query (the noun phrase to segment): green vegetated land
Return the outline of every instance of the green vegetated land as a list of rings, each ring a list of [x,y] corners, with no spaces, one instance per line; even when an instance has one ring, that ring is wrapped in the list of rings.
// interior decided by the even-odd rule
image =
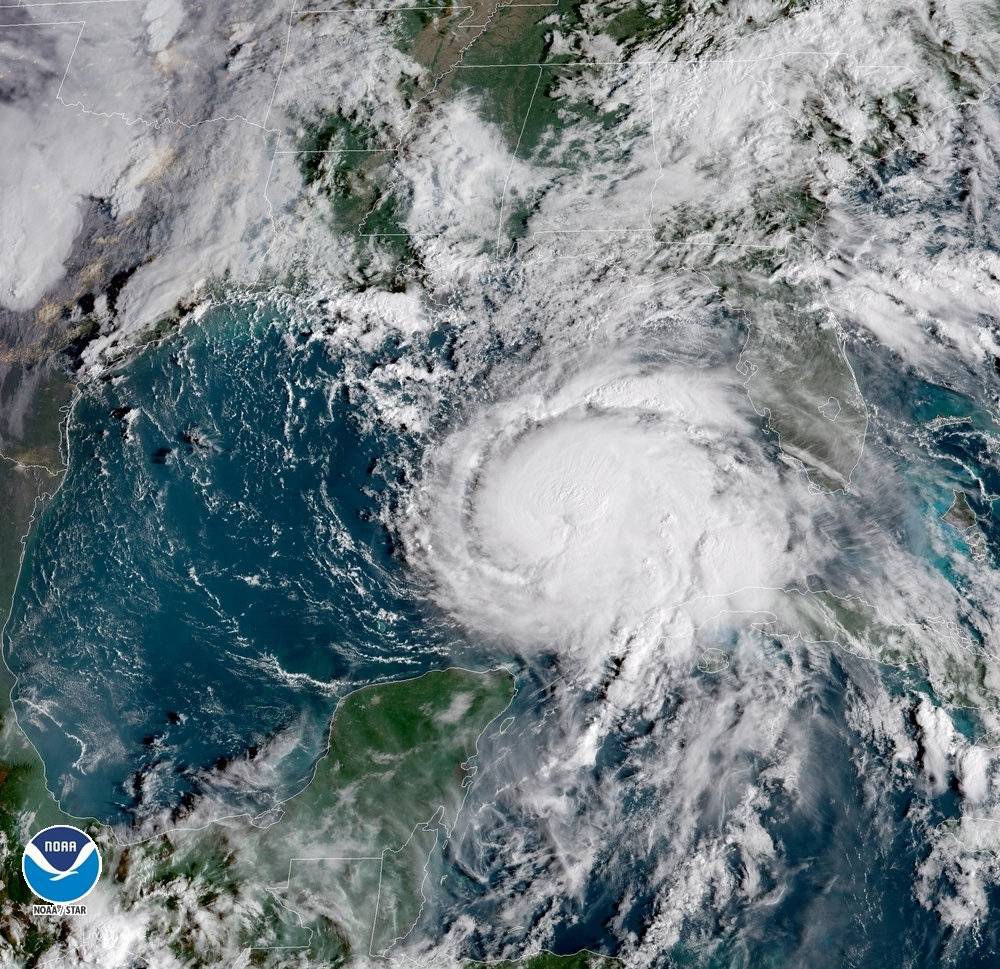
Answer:
[[[67,821],[46,788],[41,763],[14,720],[9,696],[14,683],[4,662],[0,664],[0,926],[0,940],[17,940],[17,951],[27,966],[54,942],[54,934],[35,925],[26,913],[33,899],[20,871],[20,847],[27,833],[25,824],[38,828]],[[22,544],[34,515],[42,513],[47,497],[58,488],[63,471],[60,443],[61,423],[72,393],[71,380],[56,370],[40,379],[17,437],[6,444],[0,464],[0,506],[6,510],[0,522],[0,627],[7,621],[22,555]],[[6,655],[9,644],[4,638],[2,645]]]
[[[359,246],[374,247],[382,258],[373,262],[369,269],[373,278],[388,288],[412,267],[415,256],[403,224],[405,204],[393,186],[394,142],[388,141],[356,119],[333,114],[307,126],[300,142],[300,172],[305,186],[318,188],[329,205],[329,219],[332,230],[355,239]]]
[[[613,130],[629,117],[633,106],[614,98],[623,70],[613,57],[600,64],[574,53],[557,52],[552,40],[558,32],[567,35],[580,24],[578,1],[562,0],[550,7],[499,6],[486,27],[463,53],[460,61],[442,83],[440,94],[470,98],[483,118],[496,126],[510,150],[520,159],[539,167],[547,177],[532,189],[514,179],[505,187],[502,232],[512,243],[524,236],[531,217],[551,184],[594,170],[610,160],[624,166],[629,148]]]
[[[132,847],[118,848],[107,831],[96,832],[104,857],[103,890],[115,894],[113,907],[151,906],[160,912],[155,925],[164,945],[186,966],[214,965],[233,950],[251,948],[253,965],[278,967],[306,959],[328,965],[346,964],[355,953],[383,952],[409,931],[420,912],[428,870],[452,830],[473,775],[478,739],[509,705],[515,692],[513,676],[505,670],[482,672],[447,670],[359,690],[342,700],[331,723],[329,749],[318,762],[310,785],[284,805],[282,815],[270,828],[251,825],[246,819],[218,822],[199,832],[179,831]],[[64,820],[45,791],[41,771],[14,725],[7,721],[3,735],[10,751],[19,755],[0,767],[0,811],[6,843],[0,909],[8,928],[5,941],[25,964],[58,943],[58,922],[38,926],[30,915],[31,897],[19,874],[21,826],[30,813],[32,827]]]
[[[738,295],[752,325],[741,361],[747,392],[759,413],[766,414],[767,425],[778,437],[782,450],[802,463],[812,481],[825,489],[845,489],[862,454],[868,423],[867,409],[838,333],[825,314],[802,305],[791,292],[784,303],[747,293]],[[794,316],[789,323],[788,307],[793,307]]]
[[[486,673],[449,670],[430,673],[418,678],[364,689],[347,697],[339,707],[331,727],[329,752],[318,764],[313,781],[301,795],[286,803],[286,823],[330,832],[331,836],[342,837],[345,817],[355,828],[353,835],[374,847],[379,841],[404,839],[418,822],[425,821],[452,796],[459,765],[475,752],[476,740],[488,724],[511,702],[513,687],[512,676],[503,670]],[[394,810],[387,811],[387,798],[395,798]],[[336,817],[331,818],[331,805],[341,808]]]
[[[554,7],[506,6],[497,10],[486,29],[464,53],[460,64],[447,79],[445,92],[472,94],[486,119],[496,124],[511,148],[522,157],[531,157],[548,138],[576,121],[584,121],[596,116],[585,104],[570,97],[561,97],[558,92],[561,81],[583,74],[604,73],[608,68],[574,65],[571,55],[554,55],[549,48],[553,28],[559,24],[575,22],[578,4],[564,0]]]
[[[474,760],[479,738],[509,705],[515,692],[513,676],[505,670],[482,672],[447,670],[360,690],[342,700],[331,723],[329,749],[318,762],[311,784],[284,805],[281,818],[270,827],[253,826],[245,820],[222,821],[201,832],[178,832],[132,847],[118,847],[109,830],[88,825],[101,845],[105,871],[99,891],[113,894],[113,909],[151,905],[160,912],[155,924],[164,945],[186,966],[212,965],[235,948],[252,948],[252,965],[282,966],[305,957],[330,966],[349,962],[353,954],[385,951],[408,932],[420,913],[429,870],[453,828],[476,767]],[[20,845],[30,828],[68,821],[47,792],[41,765],[5,706],[0,712],[0,823],[5,847],[0,862],[0,910],[5,928],[0,935],[0,947],[28,965],[59,947],[59,920],[38,921],[30,915],[31,896],[20,874]],[[28,526],[34,496],[21,517],[7,524],[18,540]],[[54,458],[59,452],[56,444],[44,456]]]
[[[119,872],[123,905],[140,896],[165,909],[164,926],[174,952],[191,966],[212,965],[235,948],[251,948],[253,965],[279,967],[303,962],[342,966],[355,954],[382,953],[407,934],[419,915],[425,890],[430,890],[429,870],[439,863],[441,847],[452,832],[476,767],[477,741],[510,704],[515,692],[513,676],[505,670],[478,672],[452,669],[365,688],[343,698],[331,722],[329,750],[318,761],[311,783],[298,795],[283,803],[279,819],[265,829],[242,820],[221,821],[200,832],[177,832],[121,852],[105,866]],[[206,932],[217,915],[219,926]]]
[[[5,442],[0,465],[0,506],[6,511],[0,520],[0,625],[5,622],[10,607],[21,556],[21,542],[28,528],[37,502],[43,494],[53,492],[58,485],[62,472],[62,457],[60,453],[60,427],[64,409],[69,403],[72,390],[70,380],[60,373],[54,372],[42,379],[36,390],[17,439]],[[12,382],[23,378],[17,375]]]
[[[582,24],[580,0],[558,0],[550,6],[499,5],[481,31],[468,31],[463,39],[466,45],[454,71],[447,77],[441,90],[471,93],[477,99],[486,118],[497,124],[512,147],[517,146],[520,155],[528,157],[545,148],[546,140],[567,129],[593,121],[603,126],[619,117],[604,117],[587,99],[575,91],[579,79],[594,78],[586,83],[598,90],[621,72],[615,57],[599,58],[602,63],[568,52],[553,53],[552,38],[558,33],[568,36]],[[682,3],[631,3],[608,4],[605,9],[587,15],[593,26],[598,26],[622,48],[621,59],[627,56],[625,48],[638,41],[660,35],[679,24],[686,10]],[[420,60],[421,47],[410,51]]]
[[[348,936],[354,948],[368,940],[373,952],[381,952],[407,932],[419,913],[426,867],[435,849],[450,835],[474,768],[466,762],[475,754],[479,735],[509,705],[514,692],[512,675],[502,670],[484,673],[450,670],[358,691],[341,702],[331,728],[329,753],[318,763],[314,779],[303,793],[285,804],[286,816],[274,831],[296,832],[295,860],[288,872],[287,905],[295,911],[320,909],[331,886],[343,894],[342,905]]]
[[[441,100],[457,96],[470,97],[485,120],[496,125],[511,151],[566,177],[588,170],[596,160],[611,157],[624,163],[624,147],[607,136],[632,110],[631,104],[600,107],[616,85],[621,70],[611,57],[607,65],[581,61],[578,54],[553,52],[552,41],[557,31],[566,35],[582,25],[580,0],[562,0],[543,6],[498,4],[493,0],[471,0],[469,5],[443,5],[393,15],[397,46],[427,70],[420,80],[402,74],[397,82],[413,106],[412,125]],[[405,227],[409,200],[395,170],[396,150],[407,151],[408,138],[372,130],[365,119],[332,115],[310,124],[299,142],[301,171],[305,185],[320,187],[330,206],[331,228],[355,238],[376,257],[368,269],[369,281],[397,289],[420,265]],[[598,27],[621,47],[623,59],[631,45],[678,25],[686,12],[684,4],[613,3],[597,15]],[[512,241],[522,236],[538,198],[514,183],[505,202],[504,231]],[[484,243],[494,241],[496,226],[484,227]]]

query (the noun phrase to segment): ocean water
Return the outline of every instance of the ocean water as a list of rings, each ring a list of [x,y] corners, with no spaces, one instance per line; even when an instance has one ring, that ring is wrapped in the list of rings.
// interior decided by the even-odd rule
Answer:
[[[227,306],[144,353],[112,378],[85,390],[72,413],[69,472],[63,487],[32,533],[10,627],[8,662],[19,679],[13,695],[20,722],[45,762],[49,786],[70,813],[113,821],[189,800],[216,766],[265,748],[278,734],[296,739],[281,751],[276,772],[264,779],[259,804],[293,791],[324,744],[326,725],[339,695],[371,679],[410,674],[447,663],[453,643],[413,605],[379,515],[380,501],[413,443],[356,424],[343,382],[343,362],[321,341],[273,311]]]
[[[855,657],[833,653],[813,671],[810,685],[798,700],[799,717],[809,728],[794,789],[776,799],[764,818],[764,827],[775,844],[774,878],[765,875],[766,897],[750,902],[739,893],[725,901],[691,904],[680,942],[664,946],[650,964],[667,969],[804,969],[821,966],[861,969],[931,969],[942,966],[983,969],[1000,962],[1000,930],[990,922],[963,936],[948,932],[936,914],[914,898],[915,875],[927,853],[927,832],[959,814],[954,789],[928,799],[922,791],[865,775],[864,766],[876,764],[885,753],[847,727],[849,682],[870,676]],[[641,753],[647,732],[664,728],[679,712],[667,701],[656,721],[623,724],[606,740],[594,767],[595,789],[614,792],[613,805],[596,798],[583,786],[572,791],[582,844],[597,823],[603,835],[585,877],[572,895],[548,895],[544,887],[566,875],[556,845],[549,845],[529,814],[492,809],[489,771],[470,799],[471,833],[459,829],[442,885],[443,895],[425,912],[425,927],[430,933],[457,926],[471,915],[478,930],[469,942],[477,959],[496,955],[498,942],[514,953],[529,945],[533,926],[542,922],[553,926],[547,946],[560,954],[584,949],[615,955],[625,939],[639,940],[663,911],[663,891],[673,876],[659,864],[668,847],[656,839],[657,792],[642,778]],[[738,796],[725,811],[707,813],[700,823],[707,838],[740,811]],[[747,876],[734,844],[728,850],[729,874],[737,884]],[[747,763],[747,782],[762,783],[761,764]],[[531,722],[523,697],[518,715]]]
[[[891,696],[915,698],[932,690],[919,668],[877,667],[833,649],[811,671],[808,687],[797,700],[796,719],[802,726],[794,793],[775,798],[762,823],[775,848],[774,877],[765,875],[766,900],[749,902],[738,893],[719,905],[693,900],[678,944],[664,947],[652,963],[665,969],[811,969],[816,966],[910,969],[952,966],[974,969],[1000,965],[1000,932],[990,919],[965,934],[952,932],[914,894],[933,833],[960,817],[963,804],[954,784],[932,793],[912,777],[899,781],[883,770],[887,751],[850,726],[850,703],[857,717],[859,685],[878,679]],[[458,857],[443,884],[445,896],[431,917],[451,928],[473,913],[476,926],[499,926],[474,936],[475,954],[483,959],[496,952],[498,938],[514,953],[530,941],[535,924],[552,925],[547,945],[564,954],[584,948],[614,954],[625,940],[640,940],[663,911],[665,892],[675,875],[660,866],[669,846],[656,840],[658,793],[644,780],[646,736],[669,730],[678,715],[677,705],[668,697],[660,714],[650,722],[619,722],[606,738],[593,767],[593,793],[580,786],[567,793],[566,814],[578,813],[579,822],[566,821],[551,845],[516,804],[505,812],[469,803],[479,829],[454,849]],[[996,567],[1000,553],[996,538],[997,429],[994,419],[966,397],[903,373],[885,361],[867,358],[857,365],[877,409],[869,443],[884,465],[899,456],[892,479],[860,468],[861,493],[843,499],[897,536],[901,546],[971,597],[963,577],[971,569]],[[984,539],[982,564],[973,564],[968,542],[940,519],[958,489],[968,494]],[[545,885],[559,883],[575,860],[573,829],[584,846],[600,830],[585,876],[576,871],[570,897],[546,894]],[[959,733],[975,741],[983,730],[974,710],[951,709],[947,710]],[[729,874],[737,885],[747,875],[734,844],[729,852]],[[707,809],[699,824],[720,826],[735,813],[735,802],[715,819]],[[761,783],[765,765],[749,760],[746,783]],[[932,904],[949,896],[951,887],[939,883],[930,892]],[[786,642],[775,647],[777,657],[795,647]],[[511,893],[524,900],[518,907],[509,903]],[[999,899],[987,888],[991,909]]]
[[[995,501],[1000,494],[1000,427],[994,414],[970,397],[898,367],[886,352],[855,346],[850,358],[874,410],[869,442],[885,460],[894,461],[894,478],[880,484],[864,481],[864,466],[860,469],[863,487],[890,487],[898,493],[899,535],[903,547],[928,561],[962,591],[962,578],[956,573],[954,557],[967,560],[971,552],[966,536],[945,528],[951,540],[948,548],[932,548],[933,524],[952,504],[956,490],[963,493],[978,519],[976,529],[983,538],[981,567],[1000,567],[1000,514]]]
[[[421,440],[369,422],[348,372],[394,360],[398,347],[345,358],[325,335],[272,309],[225,306],[155,346],[80,396],[72,415],[69,474],[32,534],[10,624],[8,661],[18,678],[13,698],[22,725],[44,760],[49,785],[70,813],[127,823],[212,791],[234,807],[257,811],[296,790],[324,745],[329,718],[340,695],[364,683],[451,664],[485,667],[498,656],[425,607],[410,585],[383,516],[420,455]],[[769,901],[744,908],[738,895],[717,909],[692,912],[680,944],[662,950],[662,966],[736,967],[996,965],[1000,946],[990,925],[957,943],[913,896],[914,875],[927,851],[927,831],[959,815],[954,789],[931,797],[907,785],[875,797],[864,768],[883,756],[847,725],[851,685],[877,675],[895,695],[926,689],[917,672],[849,670],[858,661],[833,654],[814,669],[797,711],[806,740],[797,798],[777,799],[762,822],[779,851]],[[469,794],[466,821],[441,858],[441,891],[423,913],[423,929],[433,938],[471,916],[470,955],[490,956],[501,944],[523,949],[535,921],[550,919],[550,949],[615,952],[657,918],[669,878],[656,864],[666,847],[650,836],[660,793],[643,777],[650,736],[669,730],[685,700],[667,695],[656,718],[621,722],[604,738],[589,779],[565,794],[579,814],[580,837],[600,829],[603,841],[570,897],[540,896],[520,925],[503,921],[510,898],[553,881],[561,861],[547,840],[545,820],[497,792],[529,781],[559,703],[599,713],[602,696],[558,694],[559,660],[544,654],[522,672],[515,727],[482,750],[483,776]],[[943,552],[931,533],[955,489],[969,492],[992,562],[1000,549],[991,495],[998,485],[994,426],[972,403],[948,390],[896,376],[872,359],[857,361],[863,387],[881,387],[883,411],[912,429],[892,503],[901,543],[961,587],[962,539]],[[222,767],[257,753],[254,782],[224,787]],[[718,835],[730,808],[708,805],[699,825]],[[872,424],[872,447],[900,446],[882,419]],[[426,354],[446,356],[445,336],[429,339]],[[967,712],[958,728],[974,737],[977,718]],[[757,779],[765,765],[747,759],[746,779]],[[732,878],[742,878],[734,852]]]

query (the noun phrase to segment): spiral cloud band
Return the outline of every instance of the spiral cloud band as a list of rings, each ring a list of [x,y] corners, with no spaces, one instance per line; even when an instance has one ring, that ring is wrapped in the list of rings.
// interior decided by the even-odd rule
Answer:
[[[409,534],[411,556],[435,585],[440,602],[472,627],[537,647],[594,649],[615,632],[653,622],[684,602],[747,589],[780,587],[797,577],[797,516],[806,514],[807,490],[767,460],[753,415],[732,371],[685,367],[670,361],[613,356],[587,360],[567,375],[545,380],[487,408],[445,441],[433,457],[421,499],[427,506],[413,519],[423,523]]]

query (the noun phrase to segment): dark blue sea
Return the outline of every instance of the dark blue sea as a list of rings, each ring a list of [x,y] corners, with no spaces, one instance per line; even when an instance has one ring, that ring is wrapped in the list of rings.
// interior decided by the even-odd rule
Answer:
[[[227,306],[141,354],[109,379],[85,388],[71,415],[67,480],[33,531],[11,621],[9,662],[18,678],[14,696],[21,723],[45,761],[50,787],[69,813],[117,822],[190,799],[209,774],[250,753],[261,763],[274,737],[297,737],[297,744],[273,753],[278,773],[263,777],[260,803],[294,791],[321,749],[336,698],[362,682],[417,673],[453,660],[452,639],[414,605],[380,516],[386,491],[404,472],[415,443],[360,422],[339,360],[327,340],[271,311]],[[389,348],[363,362],[373,368],[394,352]]]
[[[228,798],[234,809],[258,810],[298,789],[324,744],[329,719],[339,697],[359,685],[448,665],[488,665],[498,657],[464,638],[416,597],[384,520],[420,459],[421,439],[373,420],[357,372],[394,360],[400,349],[390,342],[367,355],[342,355],[330,334],[272,309],[226,305],[150,347],[107,378],[84,387],[70,418],[68,475],[32,532],[9,630],[7,659],[18,679],[13,698],[22,726],[44,760],[50,788],[71,814],[127,824],[164,810],[178,812],[207,790]],[[807,806],[778,805],[765,822],[780,851],[786,884],[774,906],[748,916],[733,906],[694,921],[689,938],[663,954],[663,966],[902,969],[950,964],[975,969],[1000,965],[997,935],[989,926],[957,942],[912,895],[914,872],[926,853],[926,828],[958,816],[954,790],[917,805],[923,795],[892,788],[875,805],[856,766],[880,755],[844,724],[851,659],[832,655],[801,704],[811,739],[803,770]],[[990,495],[1000,491],[992,420],[964,396],[905,376],[875,357],[855,360],[863,391],[882,395],[869,446],[898,451],[900,474],[890,506],[900,542],[962,588],[953,557],[935,549],[927,530],[961,489],[980,518],[989,563],[996,564],[1000,534]],[[578,900],[549,899],[558,916],[551,946],[557,951],[614,951],[623,939],[640,937],[657,906],[642,830],[627,820],[611,831]],[[498,883],[511,888],[511,825],[536,823],[503,809],[477,811],[476,792],[469,805],[476,820],[445,854],[441,897],[423,916],[443,927],[470,913],[489,927]],[[594,770],[617,783],[639,817],[655,794],[632,782],[636,757],[655,723],[625,723],[606,741]],[[486,760],[505,746],[532,751],[549,673],[541,660],[516,704],[521,732],[485,751]],[[212,786],[242,761],[245,784],[221,792]],[[447,341],[437,334],[421,352],[439,360]],[[495,952],[496,936],[479,937],[483,957]],[[528,932],[527,925],[505,929],[507,941]],[[969,554],[966,541],[955,533],[954,553]],[[970,713],[961,726],[971,736],[979,727]],[[921,688],[902,676],[897,691]]]

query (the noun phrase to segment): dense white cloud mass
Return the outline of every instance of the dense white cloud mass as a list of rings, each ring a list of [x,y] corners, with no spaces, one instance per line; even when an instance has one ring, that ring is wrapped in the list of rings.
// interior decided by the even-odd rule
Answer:
[[[418,524],[408,543],[410,563],[426,571],[438,601],[483,633],[500,633],[509,643],[601,654],[616,632],[661,626],[678,605],[703,597],[722,597],[745,588],[778,588],[798,577],[792,535],[804,489],[765,461],[746,398],[731,372],[616,351],[566,363],[518,387],[519,394],[472,413],[431,455],[418,501],[407,515]]]
[[[13,89],[0,105],[0,117],[6,146],[4,163],[0,171],[4,208],[0,253],[0,305],[15,310],[29,310],[63,274],[65,263],[82,223],[81,198],[110,194],[117,174],[128,163],[134,144],[134,135],[121,127],[63,111],[55,97],[81,31],[78,23],[25,23],[0,28],[0,59],[4,77]],[[56,147],[64,140],[77,142],[74,153]]]
[[[750,965],[771,938],[781,966],[888,965],[930,947],[957,961],[987,932],[1000,879],[997,539],[1000,268],[997,264],[1000,39],[993,12],[976,4],[580,4],[548,11],[488,2],[442,14],[344,3],[183,5],[167,0],[131,4],[81,4],[79,21],[24,7],[0,33],[0,123],[12,146],[1,161],[0,298],[20,349],[89,318],[96,328],[81,357],[96,382],[166,315],[199,327],[211,301],[259,302],[290,317],[284,349],[322,346],[342,369],[322,386],[330,426],[339,400],[365,435],[404,441],[377,513],[420,614],[473,655],[517,664],[524,684],[513,725],[492,738],[448,852],[428,862],[422,918],[395,955],[433,969],[474,954],[512,957],[569,939],[597,940],[631,967],[666,965],[667,956]],[[58,951],[73,965],[191,965],[162,939],[195,938],[223,964],[248,964],[247,925],[265,917],[271,884],[199,908],[204,871],[149,888],[151,862],[94,896],[100,925],[74,925]],[[233,790],[268,791],[305,732],[297,723],[253,757],[210,772],[184,818],[200,824],[222,813]],[[166,758],[136,786],[140,802],[174,767]],[[900,941],[893,951],[877,945],[879,926],[898,920]],[[290,415],[316,388],[287,384]],[[286,415],[277,448],[290,448],[292,419]],[[150,832],[177,818],[141,815]],[[353,518],[330,531],[344,542]]]

